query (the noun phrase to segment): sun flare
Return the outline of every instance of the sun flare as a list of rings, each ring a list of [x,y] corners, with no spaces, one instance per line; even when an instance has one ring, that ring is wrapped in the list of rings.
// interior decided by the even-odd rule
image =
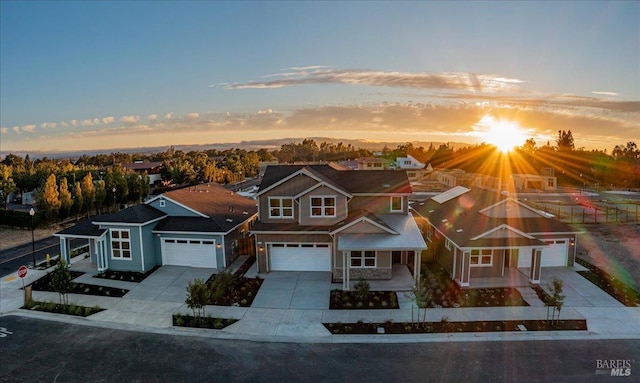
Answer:
[[[504,153],[511,151],[512,149],[525,143],[526,139],[525,135],[520,127],[516,122],[503,120],[495,120],[490,116],[491,121],[485,121],[489,129],[484,134],[484,138],[486,142],[495,146]]]

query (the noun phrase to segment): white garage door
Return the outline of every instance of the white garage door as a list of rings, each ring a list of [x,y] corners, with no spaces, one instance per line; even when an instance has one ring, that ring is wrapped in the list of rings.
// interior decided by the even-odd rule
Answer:
[[[215,249],[215,241],[211,240],[175,239],[163,239],[161,247],[162,255],[163,265],[171,265],[197,267],[210,268],[217,268]]]
[[[559,239],[555,240],[545,240],[544,242],[549,245],[543,249],[541,260],[541,267],[552,267],[565,266],[567,265],[568,247],[569,239]]]
[[[331,271],[331,252],[328,244],[270,244],[270,255],[271,265],[270,270],[275,271]]]

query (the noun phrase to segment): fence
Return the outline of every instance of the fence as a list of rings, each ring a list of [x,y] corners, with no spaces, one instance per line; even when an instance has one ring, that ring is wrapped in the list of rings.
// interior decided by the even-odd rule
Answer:
[[[582,203],[571,204],[563,203],[537,201],[527,203],[537,209],[546,213],[559,221],[567,223],[613,223],[636,222],[640,221],[640,203],[636,201],[622,202],[604,202]]]

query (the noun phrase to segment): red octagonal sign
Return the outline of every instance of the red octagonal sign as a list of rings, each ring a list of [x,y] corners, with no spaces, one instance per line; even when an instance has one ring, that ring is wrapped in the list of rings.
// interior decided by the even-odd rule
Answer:
[[[18,275],[21,279],[22,278],[26,277],[27,273],[27,267],[23,265],[18,270]]]

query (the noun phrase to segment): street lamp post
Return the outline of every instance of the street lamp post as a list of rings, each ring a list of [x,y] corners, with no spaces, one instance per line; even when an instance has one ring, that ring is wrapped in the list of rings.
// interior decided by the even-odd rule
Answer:
[[[35,270],[36,266],[35,247],[34,230],[34,221],[35,211],[32,207],[29,212],[29,214],[31,218],[31,222],[32,242],[32,251],[33,267]]]
[[[114,186],[112,190],[113,194],[114,208],[114,212],[116,209],[116,189]]]
[[[243,182],[244,180],[243,176],[243,172],[241,170],[240,175],[240,187],[239,191],[242,191]]]

